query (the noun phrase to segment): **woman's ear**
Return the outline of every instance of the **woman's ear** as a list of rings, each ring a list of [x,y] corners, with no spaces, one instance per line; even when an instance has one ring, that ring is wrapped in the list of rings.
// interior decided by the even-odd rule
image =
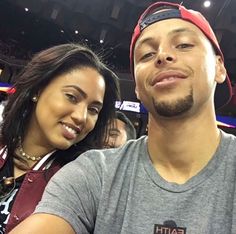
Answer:
[[[36,103],[38,101],[38,97],[39,96],[35,95],[32,97],[32,101]]]
[[[225,81],[227,73],[225,68],[224,63],[221,57],[222,56],[217,55],[216,58],[216,70],[215,81],[220,84],[221,83],[223,83]]]

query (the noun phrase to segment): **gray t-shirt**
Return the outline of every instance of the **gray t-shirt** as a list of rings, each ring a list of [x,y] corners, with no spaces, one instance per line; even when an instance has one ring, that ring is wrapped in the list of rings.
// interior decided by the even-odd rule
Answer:
[[[55,175],[47,187],[42,200],[35,213],[48,213],[57,215],[67,220],[78,234],[94,233],[99,234],[213,234],[225,234],[236,233],[236,182],[236,137],[222,132],[221,142],[214,156],[203,170],[182,185],[165,181],[157,172],[152,165],[147,149],[147,136],[134,141],[130,141],[124,146],[118,149],[96,150],[88,151],[75,160],[64,167]]]

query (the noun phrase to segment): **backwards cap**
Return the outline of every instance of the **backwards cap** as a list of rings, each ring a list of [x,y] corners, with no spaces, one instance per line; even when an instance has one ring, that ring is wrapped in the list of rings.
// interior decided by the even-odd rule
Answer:
[[[134,61],[133,63],[134,55],[134,50],[135,44],[141,33],[145,28],[156,22],[164,20],[173,18],[177,18],[185,20],[197,26],[205,35],[209,40],[213,46],[217,54],[221,56],[221,57],[224,62],[224,58],[216,37],[210,25],[201,13],[196,11],[187,9],[183,6],[176,3],[164,2],[156,2],[148,7],[143,13],[140,17],[136,26],[133,33],[131,42],[130,47],[130,62],[131,72],[134,77]],[[217,109],[224,106],[230,101],[232,94],[232,87],[228,75],[227,75],[225,80],[222,84],[218,84],[216,88],[215,95],[215,108]],[[159,11],[162,9],[167,9],[164,11]]]

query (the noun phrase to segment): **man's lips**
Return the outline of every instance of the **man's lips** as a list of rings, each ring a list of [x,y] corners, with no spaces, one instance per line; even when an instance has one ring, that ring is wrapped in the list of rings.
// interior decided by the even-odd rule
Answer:
[[[180,71],[163,71],[165,72],[161,72],[156,75],[151,81],[151,86],[155,86],[157,84],[163,82],[163,83],[165,82],[169,82],[167,81],[171,82],[175,80],[176,79],[186,79],[187,77],[188,76],[184,73]]]

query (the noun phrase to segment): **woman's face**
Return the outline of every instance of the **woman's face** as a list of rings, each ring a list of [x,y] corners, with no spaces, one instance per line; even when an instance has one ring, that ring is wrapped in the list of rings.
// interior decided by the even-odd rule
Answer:
[[[102,108],[105,91],[105,82],[103,76],[97,72],[94,68],[86,67],[82,67],[73,70],[68,73],[63,74],[56,77],[49,84],[39,95],[35,110],[30,123],[27,136],[29,136],[33,139],[34,143],[40,145],[48,150],[61,149],[66,149],[85,138],[90,131],[92,131],[98,118],[99,113]]]

